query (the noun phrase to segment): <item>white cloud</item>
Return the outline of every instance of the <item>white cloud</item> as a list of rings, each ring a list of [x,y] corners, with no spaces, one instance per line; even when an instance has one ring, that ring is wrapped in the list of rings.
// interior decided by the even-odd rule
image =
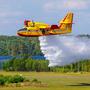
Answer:
[[[88,8],[88,7],[90,3],[90,1],[82,0],[58,0],[54,1],[56,0],[52,1],[54,0],[50,1],[44,4],[44,9],[47,11],[52,11],[59,10],[68,9],[75,10],[80,9],[84,9]]]

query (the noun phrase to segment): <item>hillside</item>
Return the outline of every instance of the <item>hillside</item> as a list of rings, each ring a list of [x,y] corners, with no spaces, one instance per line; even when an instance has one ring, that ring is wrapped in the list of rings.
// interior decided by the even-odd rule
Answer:
[[[38,38],[36,37],[31,37],[33,38],[29,37],[25,37],[11,36],[0,36],[0,56],[15,56],[28,55],[32,55],[30,56],[35,55],[41,55],[42,54],[40,50]]]

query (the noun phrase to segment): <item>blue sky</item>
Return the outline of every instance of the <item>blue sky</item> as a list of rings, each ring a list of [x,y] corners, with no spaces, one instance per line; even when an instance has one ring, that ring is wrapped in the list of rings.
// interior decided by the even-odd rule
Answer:
[[[72,11],[74,14],[74,23],[76,24],[73,24],[73,33],[71,33],[76,35],[79,34],[90,34],[90,0],[0,0],[0,35],[16,35],[17,30],[23,27],[23,22],[25,19],[29,19],[31,20],[43,22],[51,24],[58,24],[58,21],[63,18],[68,11]]]

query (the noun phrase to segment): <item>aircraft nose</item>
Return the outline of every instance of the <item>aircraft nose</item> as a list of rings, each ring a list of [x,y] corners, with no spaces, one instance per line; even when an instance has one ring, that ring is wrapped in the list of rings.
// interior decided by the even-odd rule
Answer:
[[[23,29],[19,29],[17,32],[17,35],[21,36],[25,36],[22,34],[27,31],[27,28],[21,28]]]
[[[25,28],[21,28],[23,29],[19,29],[18,32],[24,31],[28,30]]]

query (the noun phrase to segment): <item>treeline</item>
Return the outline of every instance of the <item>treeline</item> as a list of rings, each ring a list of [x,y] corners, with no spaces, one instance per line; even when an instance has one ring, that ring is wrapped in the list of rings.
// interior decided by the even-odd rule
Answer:
[[[25,59],[21,58],[23,59],[14,59],[7,61],[6,60],[3,64],[3,70],[8,71],[28,71],[43,72],[90,72],[90,60],[83,60],[82,62],[82,60],[76,63],[64,66],[49,67],[48,66],[49,63],[48,60],[33,60],[29,58],[30,59]]]
[[[81,60],[81,61],[68,65],[63,66],[59,67],[60,66],[54,67],[53,68],[52,66],[51,71],[58,72],[90,72],[90,60]]]
[[[12,36],[0,36],[0,56],[18,56],[29,55],[33,56],[37,55],[41,55],[42,54],[40,48],[39,41],[37,37],[32,37],[34,38],[30,37],[26,37]]]
[[[29,58],[30,59],[14,59],[6,61],[3,63],[3,70],[10,71],[33,71],[40,72],[45,71],[49,71],[48,62],[47,60],[33,60]]]

